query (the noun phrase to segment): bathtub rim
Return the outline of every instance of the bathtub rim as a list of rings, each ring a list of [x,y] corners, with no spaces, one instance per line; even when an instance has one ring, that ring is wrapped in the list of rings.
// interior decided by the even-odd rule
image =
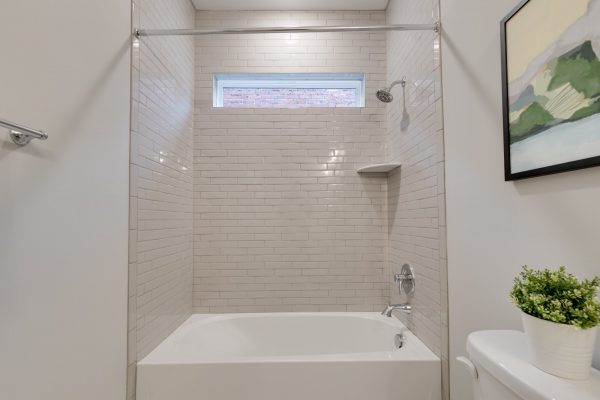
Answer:
[[[177,328],[148,354],[137,363],[138,367],[146,367],[172,365],[254,364],[267,363],[316,363],[387,362],[441,362],[440,358],[436,355],[412,332],[396,317],[387,317],[375,312],[270,312],[268,313],[237,313],[215,314],[193,314]],[[214,322],[239,318],[274,317],[347,317],[372,320],[386,324],[398,329],[405,335],[407,344],[405,348],[395,351],[361,352],[289,356],[263,356],[220,358],[189,360],[169,360],[163,353],[167,347],[185,331],[193,326],[200,326]],[[411,357],[406,357],[409,351]]]

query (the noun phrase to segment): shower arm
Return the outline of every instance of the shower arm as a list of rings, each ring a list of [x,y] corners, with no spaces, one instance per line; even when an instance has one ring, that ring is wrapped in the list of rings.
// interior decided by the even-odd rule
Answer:
[[[406,78],[401,78],[403,79],[397,80],[393,82],[392,83],[387,90],[390,91],[396,86],[399,84],[403,86],[404,88],[406,85]]]

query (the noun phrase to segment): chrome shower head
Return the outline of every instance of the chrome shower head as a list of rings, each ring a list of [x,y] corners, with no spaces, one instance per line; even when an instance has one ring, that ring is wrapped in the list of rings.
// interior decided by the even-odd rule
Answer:
[[[401,84],[404,88],[406,84],[406,78],[403,78],[403,79],[396,81],[393,82],[389,87],[381,89],[376,92],[376,96],[381,102],[386,103],[390,103],[394,100],[394,96],[392,95],[391,91],[396,85]]]
[[[391,93],[390,89],[386,88],[382,89],[381,89],[376,92],[376,96],[381,102],[386,103],[390,103],[392,102],[394,98],[392,94]]]

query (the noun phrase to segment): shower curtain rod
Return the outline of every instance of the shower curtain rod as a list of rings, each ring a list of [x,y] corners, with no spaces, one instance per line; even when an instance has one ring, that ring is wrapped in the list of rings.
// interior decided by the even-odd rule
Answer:
[[[273,33],[293,33],[316,32],[354,32],[377,31],[425,31],[429,30],[438,33],[441,25],[437,22],[432,24],[410,24],[388,25],[360,26],[310,26],[288,27],[268,27],[246,28],[231,28],[211,30],[193,29],[152,29],[148,30],[142,29],[135,29],[135,37],[150,36],[196,36],[220,34],[250,34]]]

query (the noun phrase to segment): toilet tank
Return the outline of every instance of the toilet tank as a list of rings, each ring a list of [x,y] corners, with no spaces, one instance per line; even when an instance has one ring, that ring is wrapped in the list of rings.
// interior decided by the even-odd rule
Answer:
[[[533,366],[529,361],[529,351],[525,334],[517,331],[481,331],[470,334],[467,341],[467,351],[469,355],[469,359],[473,365],[473,390],[475,400],[600,400],[600,371],[593,370],[589,379],[585,381],[575,381],[563,379],[546,373]]]
[[[483,368],[475,363],[478,373],[478,377],[473,382],[473,390],[474,400],[523,400],[523,398],[519,396],[498,380],[484,368]]]

